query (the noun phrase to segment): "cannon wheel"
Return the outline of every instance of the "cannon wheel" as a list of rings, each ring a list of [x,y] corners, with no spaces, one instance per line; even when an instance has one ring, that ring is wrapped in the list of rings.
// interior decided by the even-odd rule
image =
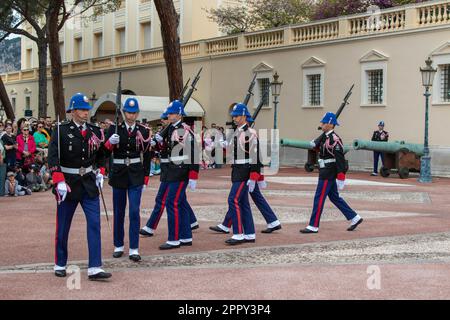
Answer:
[[[385,167],[381,167],[380,171],[380,175],[385,178],[389,177],[390,175],[390,169]]]
[[[403,167],[398,170],[398,173],[401,179],[407,179],[409,176],[409,168]]]
[[[306,163],[304,167],[306,172],[313,172],[314,170],[314,164],[308,163]]]

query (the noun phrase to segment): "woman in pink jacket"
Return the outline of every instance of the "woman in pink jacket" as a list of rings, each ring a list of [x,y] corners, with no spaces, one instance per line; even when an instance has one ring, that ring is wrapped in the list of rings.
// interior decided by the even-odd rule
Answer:
[[[29,126],[25,125],[22,129],[22,133],[18,135],[16,139],[18,147],[16,154],[16,158],[22,169],[26,171],[34,162],[34,155],[36,151],[36,145],[33,137],[29,133]]]

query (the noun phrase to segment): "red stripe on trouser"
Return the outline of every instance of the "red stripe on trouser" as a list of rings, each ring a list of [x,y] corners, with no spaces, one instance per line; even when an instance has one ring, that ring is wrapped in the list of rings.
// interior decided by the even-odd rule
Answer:
[[[327,188],[328,182],[328,180],[326,180],[323,187],[319,201],[318,208],[317,207],[316,217],[314,225],[314,227],[317,227],[321,214],[321,213],[325,198],[325,193]]]
[[[57,252],[58,236],[58,206],[57,204],[56,215],[56,224],[55,241],[55,266],[57,263]]]
[[[184,185],[184,182],[181,182],[176,194],[174,201],[175,220],[175,241],[179,240],[179,218],[178,201],[179,197],[182,189]]]
[[[237,217],[238,221],[238,230],[239,234],[242,234],[243,232],[241,217],[241,214],[238,199],[241,192],[244,186],[245,182],[242,182],[240,186],[234,199],[234,203],[236,208]]]
[[[153,227],[153,229],[156,229],[163,212],[164,212],[165,206],[166,201],[169,189],[170,188],[167,188],[163,196],[163,198],[161,204],[161,208],[156,221]]]

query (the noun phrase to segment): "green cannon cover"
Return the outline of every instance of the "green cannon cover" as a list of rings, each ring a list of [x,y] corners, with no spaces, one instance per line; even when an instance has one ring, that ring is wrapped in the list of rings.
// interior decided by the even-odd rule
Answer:
[[[356,139],[353,143],[353,148],[356,150],[368,150],[381,152],[394,153],[401,151],[405,151],[412,152],[421,157],[424,153],[424,146],[420,144],[407,143],[404,141],[387,142],[383,142],[363,140]]]

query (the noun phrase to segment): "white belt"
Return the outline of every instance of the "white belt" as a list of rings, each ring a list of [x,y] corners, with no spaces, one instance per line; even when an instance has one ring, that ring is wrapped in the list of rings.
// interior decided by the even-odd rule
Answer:
[[[126,158],[124,159],[113,159],[113,163],[116,164],[124,164],[128,166],[131,164],[140,163],[141,161],[141,159],[139,158]]]
[[[62,172],[67,174],[71,174],[78,175],[82,176],[93,171],[93,170],[92,166],[91,166],[87,168],[82,167],[77,169],[75,168],[69,168],[61,166],[60,167]]]
[[[160,163],[168,163],[171,161],[167,158],[161,158],[160,161]]]
[[[236,159],[238,160],[234,160],[234,164],[248,164],[252,162],[252,159]]]
[[[320,159],[322,160],[324,164],[331,163],[335,163],[336,161],[336,159]]]
[[[170,157],[170,161],[174,162],[176,161],[180,161],[187,160],[190,158],[186,155],[182,155],[184,156]]]

